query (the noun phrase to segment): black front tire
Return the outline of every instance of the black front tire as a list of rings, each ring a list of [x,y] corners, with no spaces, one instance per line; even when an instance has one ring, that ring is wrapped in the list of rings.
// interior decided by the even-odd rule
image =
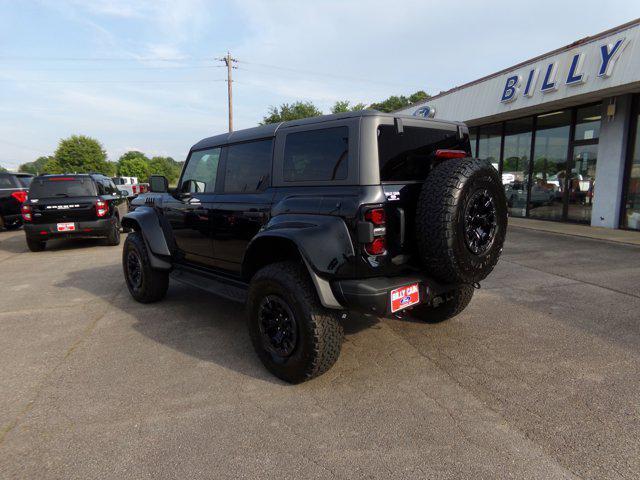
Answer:
[[[256,273],[251,282],[248,295],[247,310],[247,318],[249,334],[256,353],[266,368],[277,377],[287,382],[295,384],[309,380],[322,374],[331,368],[339,356],[344,335],[337,312],[324,308],[320,303],[310,278],[303,265],[293,262],[279,262],[267,266]],[[276,298],[293,317],[293,325],[295,341],[287,354],[276,353],[260,320],[264,303],[269,298]]]
[[[408,313],[412,317],[430,323],[438,323],[454,317],[461,313],[469,304],[473,296],[475,288],[469,285],[464,285],[444,295],[441,302],[436,306],[426,304],[417,306]]]
[[[169,277],[168,272],[153,269],[150,264],[147,248],[140,232],[133,232],[127,236],[123,249],[123,269],[126,282],[129,291],[134,299],[141,303],[151,303],[161,300],[166,294],[169,282]]]
[[[112,226],[108,234],[107,239],[107,245],[112,246],[116,246],[120,244],[121,238],[120,228],[121,229],[119,218],[115,217],[112,223]]]
[[[30,251],[35,252],[40,252],[45,250],[46,246],[46,241],[41,240],[28,237],[26,237],[26,242],[28,247]]]

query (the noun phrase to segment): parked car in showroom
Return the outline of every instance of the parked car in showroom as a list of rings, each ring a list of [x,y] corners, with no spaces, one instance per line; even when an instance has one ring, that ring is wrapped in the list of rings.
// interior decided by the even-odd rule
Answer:
[[[151,193],[137,196],[122,225],[134,230],[125,241],[122,260],[126,284],[133,298],[145,304],[164,298],[170,278],[245,305],[249,335],[258,356],[268,370],[286,382],[299,383],[326,372],[338,358],[343,338],[342,319],[350,311],[393,317],[406,314],[428,322],[443,321],[462,312],[470,302],[476,286],[492,271],[501,254],[507,226],[507,205],[500,176],[490,162],[471,158],[468,130],[465,124],[369,111],[362,111],[298,120],[227,133],[203,140],[192,147],[176,189],[169,190],[167,178],[151,176]]]
[[[58,238],[105,237],[108,245],[118,245],[120,241],[121,219],[128,211],[125,191],[118,190],[110,178],[99,174],[63,174],[37,176],[32,180],[28,197],[22,206],[22,215],[27,244],[30,250],[35,252],[45,250],[47,240]]]
[[[22,224],[21,210],[21,206],[27,197],[29,184],[32,177],[30,174],[19,174],[4,172],[0,174],[0,229],[4,228],[8,230],[19,228]]]

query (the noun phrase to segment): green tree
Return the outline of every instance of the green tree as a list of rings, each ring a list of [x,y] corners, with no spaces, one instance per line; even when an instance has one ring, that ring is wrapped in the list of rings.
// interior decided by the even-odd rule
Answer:
[[[333,114],[353,111],[357,111],[366,109],[366,105],[363,103],[358,103],[352,106],[348,100],[344,100],[340,101],[336,101],[331,110]]]
[[[122,155],[118,161],[118,168],[117,166],[118,175],[123,176],[130,176],[137,177],[140,182],[146,182],[150,171],[149,160],[142,152],[136,151],[129,151]]]
[[[34,175],[37,175],[43,172],[45,170],[43,168],[46,163],[54,157],[51,156],[40,156],[36,160],[32,162],[28,162],[19,166],[19,171],[21,172],[30,173]]]
[[[0,172],[6,172],[7,170],[7,169],[0,165]]]
[[[109,167],[105,150],[98,140],[82,135],[74,135],[66,139],[62,139],[59,144],[54,156],[64,173],[88,173],[93,172],[107,174],[109,173]]]
[[[154,156],[149,160],[149,173],[152,174],[165,176],[168,180],[170,184],[174,184],[178,180],[181,170],[180,165],[172,157]]]
[[[42,171],[39,173],[46,174],[54,174],[69,173],[60,163],[55,157],[49,157],[42,167]]]
[[[406,108],[414,104],[425,101],[431,98],[425,91],[420,90],[407,97],[403,95],[398,96],[394,95],[380,102],[372,104],[369,108],[385,112],[391,112]]]
[[[262,125],[266,124],[277,123],[285,121],[294,120],[322,115],[322,112],[311,102],[303,102],[300,101],[290,104],[285,103],[278,107],[271,106],[267,116],[263,117]]]
[[[421,90],[418,91],[409,96],[409,103],[413,105],[414,104],[418,103],[423,102],[431,98],[425,91]]]

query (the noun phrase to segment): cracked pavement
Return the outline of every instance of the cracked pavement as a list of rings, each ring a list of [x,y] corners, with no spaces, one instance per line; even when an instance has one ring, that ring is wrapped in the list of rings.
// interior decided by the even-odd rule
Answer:
[[[285,384],[266,373],[252,351],[239,306],[173,283],[165,301],[151,305],[135,304],[124,287],[120,266],[121,247],[107,247],[97,240],[52,243],[44,253],[27,253],[23,232],[0,232],[0,467],[0,478],[281,478],[638,478],[640,470],[640,248],[511,227],[502,261],[460,317],[437,325],[355,316],[345,323],[346,339],[339,362],[324,376],[296,387]]]

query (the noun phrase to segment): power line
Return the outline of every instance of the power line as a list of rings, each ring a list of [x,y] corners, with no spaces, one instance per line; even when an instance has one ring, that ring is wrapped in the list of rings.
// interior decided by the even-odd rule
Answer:
[[[0,79],[0,82],[6,83],[11,82],[46,84],[115,84],[138,83],[142,84],[155,83],[198,83],[221,82],[225,82],[228,80],[220,79],[216,79],[212,80],[208,79],[178,80],[35,80],[13,79]]]

